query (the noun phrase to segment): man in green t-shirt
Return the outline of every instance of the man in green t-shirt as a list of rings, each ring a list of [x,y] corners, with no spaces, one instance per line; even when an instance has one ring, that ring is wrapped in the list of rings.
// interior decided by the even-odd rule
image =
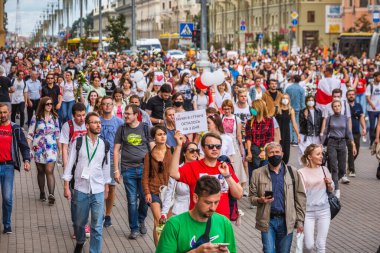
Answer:
[[[236,247],[234,233],[231,223],[226,217],[215,212],[220,200],[220,193],[221,189],[220,184],[216,178],[211,176],[204,176],[198,179],[194,192],[193,199],[195,204],[194,208],[188,212],[183,213],[179,215],[171,217],[166,224],[160,238],[156,251],[156,253],[171,253],[175,252],[179,253],[186,252],[192,253],[205,252],[217,252],[215,253],[229,252],[233,253],[236,252]]]

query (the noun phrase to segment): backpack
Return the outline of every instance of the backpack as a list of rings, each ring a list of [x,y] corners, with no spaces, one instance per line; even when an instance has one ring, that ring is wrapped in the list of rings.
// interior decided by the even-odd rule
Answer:
[[[75,181],[74,177],[77,163],[78,163],[79,152],[81,148],[83,141],[83,136],[78,136],[80,137],[76,138],[76,157],[75,162],[72,169],[72,176],[73,176],[70,182],[70,186],[73,190],[74,189]],[[108,141],[103,138],[99,136],[100,139],[102,139],[105,145],[105,155],[102,162],[102,167],[104,164],[108,164],[108,157],[107,155],[110,150],[110,145]]]
[[[26,83],[22,78],[22,82],[24,83],[23,94],[25,91],[26,87]],[[11,85],[13,86],[16,79],[17,78],[13,78],[11,81]]]
[[[73,122],[72,120],[68,120],[67,122],[69,126],[69,141],[70,143],[74,134],[74,127]]]

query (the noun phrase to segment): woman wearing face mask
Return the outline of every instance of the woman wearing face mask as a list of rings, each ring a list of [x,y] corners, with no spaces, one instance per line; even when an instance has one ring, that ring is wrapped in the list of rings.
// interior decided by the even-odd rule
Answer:
[[[192,100],[194,93],[192,85],[190,83],[190,78],[189,73],[183,73],[180,80],[176,85],[174,88],[175,91],[183,93],[183,98],[184,100],[183,107],[186,111],[190,111],[193,110],[192,101]]]
[[[276,117],[275,117],[278,123],[280,128],[281,138],[280,144],[281,144],[283,152],[284,152],[283,160],[285,164],[287,164],[289,160],[290,152],[290,123],[291,121],[295,132],[298,137],[298,142],[300,142],[300,136],[298,131],[298,127],[295,118],[295,112],[293,108],[291,107],[290,102],[290,98],[288,94],[283,94],[281,100],[280,106],[278,108]]]
[[[184,106],[184,96],[181,92],[177,92],[172,96],[173,106],[175,109],[176,113],[180,112],[184,112],[185,111]]]
[[[249,185],[251,182],[252,174],[253,170],[259,168],[267,163],[264,148],[266,144],[274,141],[274,122],[272,118],[268,117],[268,113],[266,104],[262,99],[252,101],[252,106],[250,110],[252,116],[251,119],[247,121],[245,126],[247,155],[246,160],[248,161],[249,181]]]
[[[334,114],[327,117],[326,122],[326,126],[324,130],[323,135],[324,143],[327,143],[328,163],[329,170],[331,171],[335,187],[335,194],[339,199],[340,197],[339,180],[346,174],[346,170],[347,150],[346,151],[347,140],[351,142],[353,151],[353,156],[355,156],[357,152],[355,144],[353,140],[353,135],[351,130],[349,126],[349,118],[345,115],[341,115],[342,106],[342,102],[338,99],[334,99],[331,105]]]
[[[307,96],[305,100],[306,102],[306,108],[300,111],[299,115],[300,131],[300,135],[299,150],[301,155],[303,154],[307,146],[311,144],[321,144],[320,136],[322,124],[322,113],[320,109],[315,108],[315,98],[312,96]]]
[[[161,217],[165,219],[170,218],[170,208],[172,215],[176,215],[180,214],[189,210],[190,193],[188,185],[180,182],[178,182],[174,179],[170,177],[167,190],[165,196],[165,198],[162,204]],[[188,142],[183,145],[181,149],[180,168],[184,163],[194,161],[199,159],[199,155],[200,151],[196,143],[192,142]]]
[[[321,166],[323,158],[323,147],[319,144],[310,144],[301,157],[301,161],[304,166],[305,167],[299,170],[306,192],[306,210],[304,224],[304,252],[314,252],[314,248],[316,248],[316,252],[321,253],[326,252],[326,241],[329,229],[331,218],[330,208],[326,191],[326,189],[331,193],[334,189],[334,184],[331,178],[331,175],[327,167]],[[314,239],[314,231],[316,227],[316,237],[316,242]]]

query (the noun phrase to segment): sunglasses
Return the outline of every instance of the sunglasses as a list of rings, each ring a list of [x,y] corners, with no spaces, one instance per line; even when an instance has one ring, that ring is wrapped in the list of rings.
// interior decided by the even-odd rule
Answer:
[[[215,148],[219,150],[221,149],[222,145],[223,144],[205,144],[206,147],[211,150]]]
[[[196,153],[195,152],[199,154],[200,152],[200,150],[198,149],[191,148],[187,149],[188,152],[192,154]]]
[[[52,103],[46,103],[45,106],[52,106],[54,104]]]

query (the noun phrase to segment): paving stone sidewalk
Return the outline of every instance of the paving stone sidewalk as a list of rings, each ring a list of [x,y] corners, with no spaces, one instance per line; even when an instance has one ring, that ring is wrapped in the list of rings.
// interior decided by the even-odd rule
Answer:
[[[24,171],[16,173],[14,189],[13,230],[13,234],[9,235],[0,234],[0,253],[32,253],[73,252],[75,241],[71,239],[72,230],[69,203],[63,196],[62,167],[55,170],[56,181],[56,203],[53,207],[39,201],[39,191],[37,183],[37,173],[34,165],[32,171],[28,173]],[[380,244],[380,181],[375,178],[377,163],[376,159],[370,155],[368,148],[361,148],[357,162],[357,177],[351,180],[350,185],[342,185],[342,203],[343,207],[341,213],[332,221],[328,237],[327,252],[348,253],[371,253],[376,252]],[[139,252],[146,253],[155,251],[152,235],[153,220],[150,210],[147,222],[148,234],[135,240],[127,240],[129,232],[125,191],[123,185],[117,185],[116,204],[113,210],[112,220],[113,226],[104,230],[103,239],[103,252],[107,253],[126,252]],[[244,210],[243,224],[239,227],[234,226],[237,244],[238,252],[251,253],[262,252],[262,246],[259,232],[254,228],[255,220],[255,210],[249,209],[247,197],[239,202],[239,208]],[[291,164],[298,165],[296,161],[297,150],[292,147]],[[86,250],[88,253],[88,243]]]

